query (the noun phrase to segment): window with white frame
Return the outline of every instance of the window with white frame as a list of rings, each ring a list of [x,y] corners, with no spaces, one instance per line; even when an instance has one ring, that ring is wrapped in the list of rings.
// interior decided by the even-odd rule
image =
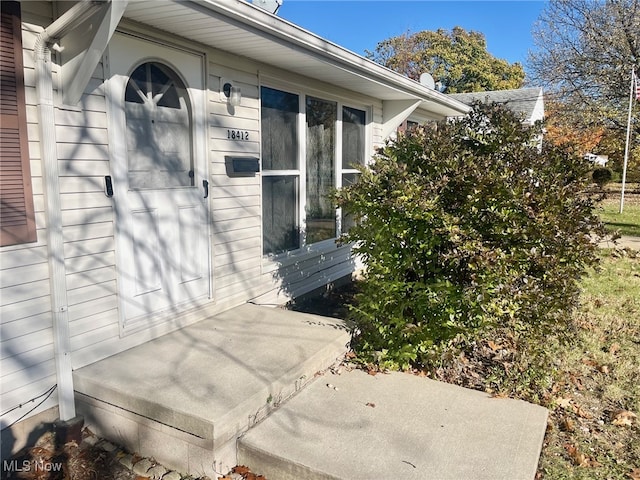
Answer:
[[[360,174],[356,167],[365,165],[366,139],[366,111],[344,106],[342,108],[342,171],[341,186],[344,187],[352,184],[356,182]],[[353,219],[349,216],[343,213],[341,217],[341,228],[342,232],[347,231],[354,223]]]
[[[277,253],[300,248],[299,204],[300,174],[298,136],[299,96],[265,87],[261,87],[262,184],[263,220],[263,253]]]
[[[366,146],[366,111],[342,105],[335,101],[311,96],[303,96],[263,86],[261,90],[263,229],[263,254],[270,255],[295,250],[303,246],[334,238],[350,224],[350,220],[342,217],[338,223],[338,216],[329,196],[334,188],[356,182],[358,175],[356,166],[365,164]]]
[[[337,103],[308,96],[306,100],[305,116],[306,120],[306,169],[305,173],[306,199],[305,209],[306,219],[305,238],[307,245],[336,237],[336,212],[329,197],[332,189],[336,187],[335,175]]]

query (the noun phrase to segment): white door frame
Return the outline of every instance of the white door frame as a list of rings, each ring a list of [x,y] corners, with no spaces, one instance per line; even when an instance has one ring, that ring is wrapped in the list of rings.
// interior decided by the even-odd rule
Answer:
[[[192,105],[193,149],[194,169],[196,181],[195,186],[198,192],[203,193],[202,180],[208,178],[207,93],[206,70],[207,64],[205,54],[141,36],[118,31],[113,36],[108,48],[105,65],[105,92],[107,103],[108,131],[110,158],[110,167],[113,178],[113,187],[116,228],[116,265],[117,269],[120,329],[121,336],[164,324],[162,331],[170,331],[182,325],[169,325],[169,320],[175,316],[175,310],[155,313],[133,322],[126,318],[125,302],[127,298],[123,291],[124,285],[122,278],[124,263],[129,260],[124,253],[127,246],[123,235],[118,234],[118,226],[128,219],[125,202],[128,192],[126,126],[123,121],[124,95],[124,87],[130,71],[125,79],[121,74],[112,73],[112,63],[125,64],[132,68],[143,62],[155,60],[170,66],[184,78]],[[211,244],[211,213],[209,196],[205,202],[208,287],[208,297],[192,303],[188,307],[195,307],[213,300],[213,276]],[[199,62],[199,68],[186,68],[192,66]]]

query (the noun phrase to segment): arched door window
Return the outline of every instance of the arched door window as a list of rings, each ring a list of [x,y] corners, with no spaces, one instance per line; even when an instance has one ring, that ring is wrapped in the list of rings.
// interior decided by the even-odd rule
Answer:
[[[125,106],[129,189],[156,189],[194,186],[193,146],[192,137],[192,108],[185,85],[176,72],[166,65],[156,62],[147,62],[137,67],[130,76],[125,91]]]

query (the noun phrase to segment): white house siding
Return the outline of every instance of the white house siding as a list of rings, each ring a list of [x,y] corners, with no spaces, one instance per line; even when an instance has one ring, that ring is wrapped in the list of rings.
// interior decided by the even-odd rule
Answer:
[[[259,87],[262,74],[297,85],[302,92],[366,107],[371,118],[368,134],[374,146],[381,144],[382,102],[334,87],[215,50],[178,41],[206,53],[208,61],[208,141],[213,279],[213,299],[205,314],[211,314],[251,300],[267,304],[287,300],[289,295],[299,295],[349,274],[353,267],[349,248],[326,241],[274,262],[262,256],[261,195],[260,173],[253,176],[228,176],[224,156],[260,156],[260,132]],[[64,260],[73,367],[78,368],[137,345],[202,317],[194,314],[130,335],[121,336],[117,284],[117,261],[113,200],[104,195],[104,175],[111,175],[107,105],[104,79],[106,66],[99,63],[78,106],[56,108],[55,118],[64,243]],[[23,29],[28,128],[38,243],[0,248],[2,393],[0,397],[3,411],[34,398],[56,384],[54,357],[48,257],[50,253],[46,244],[45,215],[37,115],[33,51],[37,34],[52,21],[51,2],[23,2]],[[219,94],[221,79],[229,79],[242,88],[242,104],[231,111]],[[31,403],[2,418],[3,425],[8,425],[32,408]],[[227,129],[249,132],[249,141],[229,141]],[[32,415],[56,405],[56,394],[33,411]]]
[[[55,108],[57,149],[64,241],[64,259],[71,341],[75,367],[112,354],[113,350],[93,349],[94,345],[108,338],[118,338],[118,320],[114,236],[114,220],[112,203],[103,193],[104,175],[109,175],[109,158],[102,64],[99,64],[78,106]],[[2,356],[2,411],[22,403],[26,405],[1,419],[4,427],[29,411],[36,403],[26,403],[56,384],[48,259],[52,254],[46,246],[45,201],[43,194],[34,63],[34,45],[39,32],[52,22],[51,3],[22,2],[24,59],[29,142],[38,242],[0,249],[1,287],[2,304],[0,314]],[[57,404],[56,393],[29,415],[34,415]]]
[[[259,175],[247,176],[229,176],[224,156],[242,156],[260,158],[260,119],[257,71],[255,66],[245,61],[234,59],[221,52],[211,51],[209,55],[210,62],[208,67],[209,106],[208,111],[210,187],[213,249],[214,297],[218,303],[236,303],[246,301],[252,296],[251,290],[255,287],[260,275],[261,241],[261,205],[260,200],[261,188]],[[235,107],[229,107],[221,97],[221,80],[232,81],[242,92],[242,104]],[[228,138],[228,130],[237,130],[249,133],[249,141],[232,140]],[[232,65],[240,67],[232,70],[226,65]]]
[[[0,248],[0,380],[2,384],[0,391],[0,403],[4,412],[20,404],[25,405],[2,417],[0,426],[4,427],[12,423],[36,406],[38,402],[26,403],[31,399],[40,395],[56,384],[54,360],[53,339],[46,227],[45,223],[42,169],[38,139],[37,112],[35,100],[34,47],[37,34],[41,29],[40,25],[51,21],[51,5],[46,3],[22,2],[23,48],[30,160],[38,242]],[[55,394],[32,412],[36,414],[57,405],[57,398]]]
[[[119,324],[115,254],[115,241],[113,201],[104,194],[104,176],[110,174],[106,103],[103,80],[103,64],[99,63],[76,109],[56,109],[56,132],[60,179],[60,183],[69,323],[73,366],[77,367],[109,353],[95,345],[108,339],[117,339],[119,335]]]

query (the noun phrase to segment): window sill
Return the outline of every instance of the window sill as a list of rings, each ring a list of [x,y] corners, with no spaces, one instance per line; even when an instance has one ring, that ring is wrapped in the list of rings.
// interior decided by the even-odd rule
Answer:
[[[343,247],[337,243],[337,238],[332,238],[303,247],[299,249],[290,251],[275,255],[267,255],[263,256],[262,267],[263,273],[270,273],[280,268],[289,266],[301,261],[304,261],[308,256],[321,255],[333,252]]]

